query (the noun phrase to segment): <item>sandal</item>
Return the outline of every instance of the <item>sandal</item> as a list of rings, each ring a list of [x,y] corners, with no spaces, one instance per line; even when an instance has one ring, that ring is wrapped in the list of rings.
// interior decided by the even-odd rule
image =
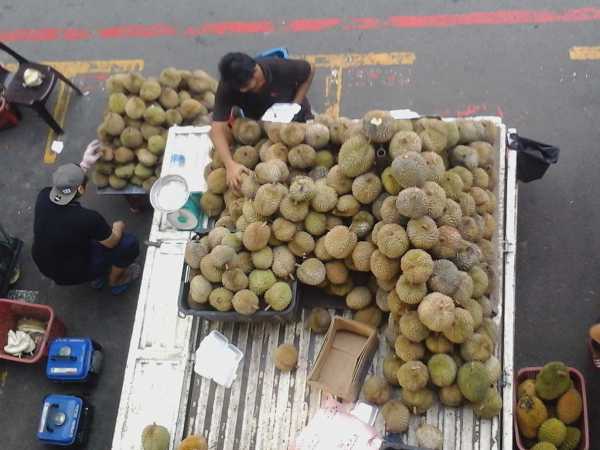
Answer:
[[[133,282],[140,278],[142,271],[141,266],[136,263],[132,263],[126,270],[125,277],[125,281],[117,285],[111,287],[111,293],[114,295],[119,295],[125,292],[131,286]]]

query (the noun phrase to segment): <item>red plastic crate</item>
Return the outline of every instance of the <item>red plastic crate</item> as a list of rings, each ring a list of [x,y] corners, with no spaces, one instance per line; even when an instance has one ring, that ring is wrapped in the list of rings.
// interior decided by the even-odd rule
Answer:
[[[573,425],[578,427],[581,431],[581,438],[579,446],[576,450],[589,450],[589,427],[588,416],[587,397],[585,379],[581,373],[576,368],[568,367],[571,378],[573,382],[573,386],[580,394],[582,398],[583,406],[582,414],[578,422]],[[528,450],[521,438],[517,420],[517,386],[522,382],[528,379],[535,379],[536,375],[541,371],[543,367],[527,367],[519,370],[514,387],[514,424],[517,448],[520,450]]]
[[[19,124],[19,120],[18,115],[12,110],[10,106],[2,96],[0,96],[0,130],[11,128]]]
[[[48,354],[48,350],[49,342],[56,338],[64,336],[66,331],[63,323],[56,317],[52,308],[45,305],[33,304],[5,299],[0,299],[0,359],[29,364],[35,364]],[[31,357],[26,356],[19,358],[4,352],[4,347],[7,343],[8,331],[16,329],[17,321],[23,317],[30,318],[42,321],[47,322],[46,331],[40,344],[37,346],[36,353]]]

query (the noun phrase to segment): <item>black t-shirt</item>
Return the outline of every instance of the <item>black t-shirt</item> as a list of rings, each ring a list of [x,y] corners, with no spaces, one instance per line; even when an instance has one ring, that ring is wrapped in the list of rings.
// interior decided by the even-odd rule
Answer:
[[[242,109],[246,117],[257,120],[275,103],[289,103],[293,101],[299,86],[307,80],[311,71],[311,67],[309,63],[303,60],[299,60],[276,58],[265,58],[257,61],[263,71],[266,82],[260,93],[246,92],[242,93],[220,81],[215,98],[215,105],[213,113],[213,121],[228,121],[232,107],[236,106]],[[310,106],[306,98],[301,106],[303,111],[307,109],[310,114]]]
[[[61,285],[68,285],[79,284],[90,280],[91,242],[107,240],[111,235],[112,229],[100,214],[95,211],[82,207],[78,201],[74,200],[63,207],[50,202],[49,193],[52,188],[44,188],[38,195],[35,208],[34,223],[34,240],[32,250],[33,259],[42,273]]]

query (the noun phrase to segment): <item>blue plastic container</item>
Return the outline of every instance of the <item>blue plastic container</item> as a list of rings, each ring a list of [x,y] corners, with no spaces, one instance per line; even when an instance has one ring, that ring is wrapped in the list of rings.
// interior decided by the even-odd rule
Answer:
[[[91,407],[81,398],[76,396],[51,394],[44,397],[42,412],[37,434],[38,440],[45,444],[66,447],[72,447],[84,445],[87,439],[88,432],[89,420],[91,413]]]
[[[73,383],[93,383],[97,381],[97,377],[101,369],[103,356],[99,345],[89,338],[60,338],[54,340],[49,346],[46,374],[49,379],[56,382]]]

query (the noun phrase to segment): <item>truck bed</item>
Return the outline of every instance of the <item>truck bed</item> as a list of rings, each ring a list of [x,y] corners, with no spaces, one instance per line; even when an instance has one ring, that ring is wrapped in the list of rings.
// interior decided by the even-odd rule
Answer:
[[[295,436],[306,424],[320,404],[320,393],[307,385],[306,380],[322,343],[323,336],[314,334],[305,328],[304,319],[309,310],[302,308],[298,322],[249,324],[209,322],[177,316],[177,301],[183,264],[183,252],[189,233],[171,230],[157,212],[149,239],[161,245],[148,250],[113,443],[114,450],[138,449],[142,427],[151,422],[160,423],[170,429],[174,447],[186,434],[197,433],[207,436],[210,450],[285,450]],[[405,436],[405,443],[415,445],[415,430],[425,420],[444,431],[444,450],[512,450],[512,435],[514,283],[514,244],[516,240],[516,160],[514,152],[507,152],[505,146],[505,128],[498,118],[493,118],[499,126],[497,198],[498,202],[498,231],[494,240],[497,251],[495,289],[491,297],[498,313],[494,318],[501,331],[495,353],[502,363],[504,373],[500,383],[504,404],[502,416],[490,420],[478,420],[469,407],[447,408],[439,404],[430,409],[425,416],[412,416],[409,430]],[[244,353],[238,377],[229,390],[193,373],[194,352],[202,338],[214,329],[219,330]],[[299,366],[294,372],[282,373],[275,369],[271,359],[274,349],[283,342],[293,342],[299,350]],[[384,336],[380,333],[379,346],[369,372],[382,375],[382,359],[391,351]],[[350,317],[350,312],[344,309],[339,308],[329,312]],[[380,416],[375,426],[383,433],[383,422]]]

